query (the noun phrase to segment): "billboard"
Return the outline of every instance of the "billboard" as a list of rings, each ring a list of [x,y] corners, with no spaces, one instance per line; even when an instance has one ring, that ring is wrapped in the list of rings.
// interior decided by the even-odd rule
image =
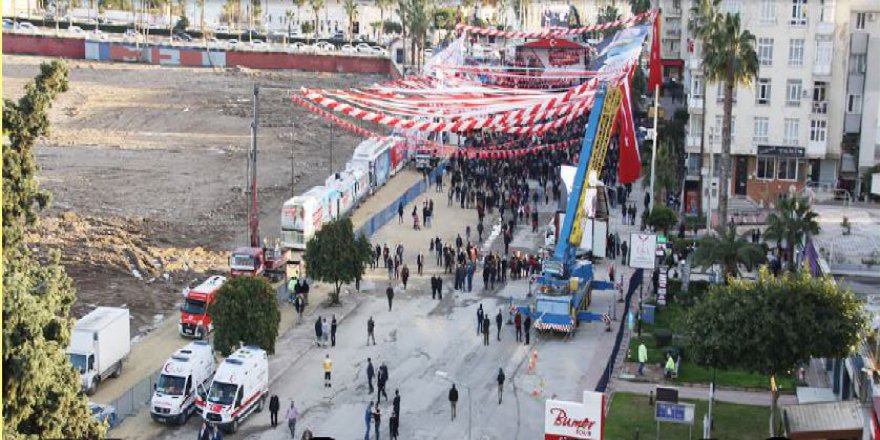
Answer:
[[[583,402],[572,402],[547,399],[545,403],[545,440],[603,440],[604,412],[604,393],[589,391],[583,391]]]
[[[657,234],[651,234],[631,233],[629,252],[629,266],[635,268],[649,269],[653,270],[655,266],[655,261],[657,242]]]

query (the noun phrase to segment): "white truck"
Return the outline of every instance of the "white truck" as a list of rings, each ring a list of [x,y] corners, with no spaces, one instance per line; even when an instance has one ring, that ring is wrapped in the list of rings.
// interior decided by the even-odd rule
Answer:
[[[117,377],[121,374],[123,363],[130,351],[130,318],[129,309],[109,307],[99,307],[77,321],[72,333],[70,345],[67,350],[68,356],[72,364],[80,373],[82,386],[87,395],[92,395],[100,382],[110,377]]]
[[[158,380],[154,387],[154,393],[151,400],[150,409],[151,416],[156,422],[183,425],[189,418],[198,408],[195,403],[199,394],[206,395],[205,389],[209,386],[216,369],[216,364],[212,347],[205,341],[194,341],[178,350],[167,360],[162,369]]]
[[[254,346],[246,346],[238,350],[225,359],[218,368],[210,386],[206,399],[197,401],[197,405],[201,407],[204,420],[213,425],[217,425],[226,432],[236,432],[242,421],[252,413],[261,411],[265,403],[268,393],[268,366],[267,353],[261,348]]]

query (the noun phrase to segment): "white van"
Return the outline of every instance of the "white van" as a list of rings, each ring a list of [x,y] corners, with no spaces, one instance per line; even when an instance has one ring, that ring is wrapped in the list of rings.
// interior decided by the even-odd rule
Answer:
[[[267,353],[259,347],[253,346],[247,346],[238,350],[224,360],[217,370],[212,382],[205,402],[201,402],[203,418],[211,425],[218,425],[227,432],[235,432],[243,420],[252,413],[261,411],[265,403],[268,393],[268,368]]]
[[[178,350],[167,360],[162,369],[158,381],[154,386],[154,392],[150,406],[150,412],[153,419],[161,423],[184,424],[188,419],[198,408],[195,404],[197,398],[200,393],[204,396],[216,369],[216,364],[212,347],[205,341],[194,341]]]

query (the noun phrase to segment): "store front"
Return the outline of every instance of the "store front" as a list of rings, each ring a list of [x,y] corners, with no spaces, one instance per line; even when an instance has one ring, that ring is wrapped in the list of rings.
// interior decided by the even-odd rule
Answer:
[[[805,158],[805,148],[799,147],[772,145],[757,145],[757,156],[737,156],[734,162],[732,193],[740,195],[746,195],[752,200],[766,207],[774,207],[780,197],[800,191],[805,187],[808,168],[808,162]]]

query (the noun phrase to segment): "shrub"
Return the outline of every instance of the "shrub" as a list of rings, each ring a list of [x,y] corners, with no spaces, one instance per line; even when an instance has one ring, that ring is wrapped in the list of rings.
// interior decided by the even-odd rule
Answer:
[[[673,334],[670,330],[662,328],[658,328],[653,330],[653,335],[656,341],[656,345],[662,347],[669,346],[672,340]]]

